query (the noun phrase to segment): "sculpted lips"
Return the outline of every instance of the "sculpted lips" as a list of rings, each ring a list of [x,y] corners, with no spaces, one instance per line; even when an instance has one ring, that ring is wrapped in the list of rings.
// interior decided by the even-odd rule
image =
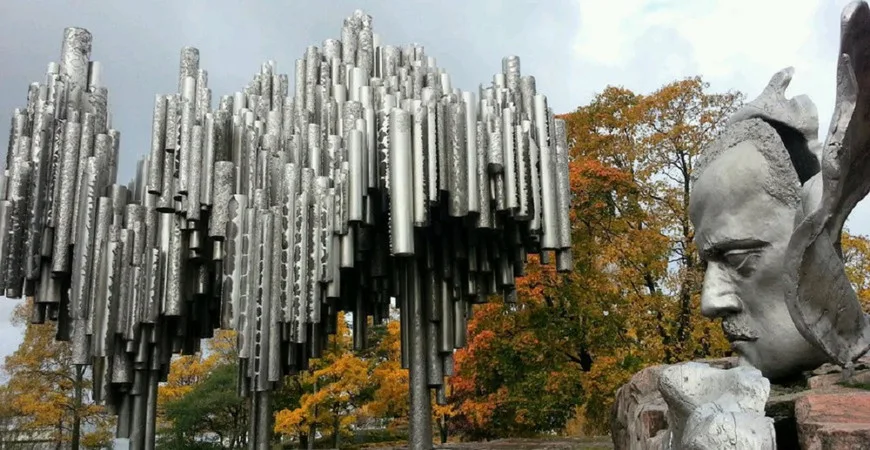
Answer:
[[[729,342],[742,341],[754,341],[758,339],[758,334],[745,323],[735,317],[730,317],[723,320],[722,325],[723,330]]]

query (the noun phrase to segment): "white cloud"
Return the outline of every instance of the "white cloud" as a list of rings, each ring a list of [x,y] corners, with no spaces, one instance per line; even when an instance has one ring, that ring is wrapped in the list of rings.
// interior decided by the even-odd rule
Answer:
[[[795,74],[788,91],[791,96],[806,94],[813,100],[819,112],[820,136],[825,136],[833,109],[836,66],[841,11],[850,0],[701,0],[697,1],[671,0],[576,0],[580,16],[579,26],[573,42],[574,65],[586,71],[590,78],[614,85],[622,85],[637,92],[647,93],[677,78],[700,75],[716,90],[738,89],[750,99],[759,94],[774,73],[786,67],[795,67]],[[853,233],[870,234],[870,203],[865,201],[858,205],[847,224]],[[602,85],[592,87],[598,92]],[[581,104],[590,98],[580,98]]]
[[[752,96],[760,90],[772,74],[787,66],[795,66],[796,74],[791,89],[792,93],[806,92],[817,102],[825,124],[832,105],[836,45],[827,29],[839,27],[839,15],[831,14],[830,0],[705,0],[689,2],[678,0],[616,0],[605,2],[594,0],[577,0],[580,11],[580,25],[573,44],[574,56],[584,62],[610,72],[618,79],[620,71],[640,72],[641,90],[653,89],[671,80],[673,76],[688,76],[699,74],[719,88],[737,88]],[[833,0],[838,6],[834,12],[844,7],[848,0]]]

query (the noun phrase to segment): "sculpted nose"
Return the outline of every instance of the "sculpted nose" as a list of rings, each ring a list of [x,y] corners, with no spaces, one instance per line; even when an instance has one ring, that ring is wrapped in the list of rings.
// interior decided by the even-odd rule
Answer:
[[[701,297],[701,314],[710,318],[718,318],[739,312],[743,309],[741,303],[734,290],[734,286],[733,282],[726,272],[720,268],[718,264],[710,263],[707,268],[704,279]]]

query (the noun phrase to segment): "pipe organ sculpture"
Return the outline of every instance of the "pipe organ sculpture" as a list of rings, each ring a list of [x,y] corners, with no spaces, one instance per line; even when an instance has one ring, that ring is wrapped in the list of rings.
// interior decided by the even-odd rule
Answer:
[[[307,368],[310,359],[320,357],[342,311],[353,313],[353,346],[364,348],[368,316],[377,324],[386,318],[393,298],[400,311],[402,364],[410,370],[411,448],[431,448],[430,389],[445,402],[444,378],[453,374],[452,351],[465,345],[470,306],[502,293],[506,302],[515,301],[514,279],[522,275],[527,254],[536,253],[562,271],[572,270],[566,125],[555,117],[531,76],[521,76],[519,57],[507,56],[492,82],[473,93],[452,87],[450,76],[418,44],[400,47],[382,44],[372,30],[372,18],[358,10],[344,21],[340,39],[326,39],[320,47],[310,46],[294,66],[295,85],[269,60],[241,91],[214,99],[197,48],[182,48],[177,92],[155,96],[150,151],[137,165],[135,179],[124,185],[115,181],[122,135],[111,126],[107,88],[101,83],[101,64],[90,60],[92,35],[83,28],[66,28],[59,63],[50,63],[44,81],[29,85],[26,107],[14,110],[5,169],[0,175],[0,290],[9,298],[33,297],[35,323],[57,321],[57,339],[71,341],[76,365],[92,365],[95,397],[118,416],[117,438],[133,449],[154,448],[157,385],[166,378],[172,354],[194,352],[217,328],[238,330],[239,394],[251,398],[250,448],[266,448],[271,434],[270,391],[288,375]]]

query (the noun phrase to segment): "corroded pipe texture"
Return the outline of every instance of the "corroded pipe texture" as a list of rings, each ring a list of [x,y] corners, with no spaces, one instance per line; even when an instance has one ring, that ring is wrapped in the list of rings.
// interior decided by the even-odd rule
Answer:
[[[60,64],[50,64],[42,82],[27,85],[27,103],[12,113],[7,157],[0,178],[0,289],[10,299],[33,295],[36,321],[57,320],[59,338],[72,341],[74,364],[93,364],[95,398],[118,413],[118,438],[134,449],[154,449],[156,386],[167,377],[172,353],[198,351],[199,341],[220,328],[238,331],[239,395],[253,398],[249,448],[267,448],[271,431],[270,392],[288,375],[309,368],[309,359],[321,356],[341,314],[352,313],[355,348],[364,348],[368,315],[378,325],[389,316],[389,298],[395,297],[400,308],[402,364],[411,371],[411,449],[431,448],[430,393],[445,402],[445,378],[453,373],[453,351],[466,345],[466,324],[472,307],[499,292],[512,300],[526,254],[555,250],[558,270],[571,270],[567,141],[563,121],[555,119],[532,76],[521,76],[519,57],[508,55],[491,83],[471,92],[455,88],[449,74],[418,45],[384,45],[372,30],[372,18],[358,10],[343,22],[341,35],[308,48],[294,64],[295,89],[273,61],[264,62],[245,86],[219,98],[213,109],[209,75],[194,46],[180,51],[176,91],[154,96],[149,143],[131,143],[148,149],[127,185],[117,182],[120,131],[110,128],[108,89],[102,85],[103,64],[90,60],[91,34],[80,27],[64,30]]]

